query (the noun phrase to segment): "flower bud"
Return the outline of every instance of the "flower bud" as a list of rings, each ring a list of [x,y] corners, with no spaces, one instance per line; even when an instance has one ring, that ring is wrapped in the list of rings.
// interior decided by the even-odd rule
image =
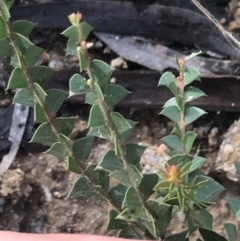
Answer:
[[[87,42],[86,41],[82,41],[81,44],[81,46],[83,49],[87,49]]]
[[[176,165],[171,165],[167,168],[166,173],[166,177],[169,182],[175,183],[179,181],[180,180],[180,176],[181,174],[178,166]]]
[[[80,22],[82,18],[82,14],[78,12],[76,13],[72,13],[72,14],[68,16],[69,20],[72,25],[78,25]]]
[[[185,67],[185,62],[186,62],[185,58],[178,60],[179,69],[180,73],[182,73],[183,75]]]
[[[183,80],[181,76],[178,76],[176,79],[178,83],[179,83],[183,82]]]
[[[184,57],[183,59],[181,59],[178,61],[180,66],[184,66],[184,65],[186,61]]]
[[[91,79],[88,79],[87,82],[88,85],[91,89],[93,87],[93,83]]]

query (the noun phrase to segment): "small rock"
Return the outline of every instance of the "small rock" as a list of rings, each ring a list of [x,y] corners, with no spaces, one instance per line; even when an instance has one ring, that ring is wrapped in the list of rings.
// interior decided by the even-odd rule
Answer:
[[[47,201],[50,202],[52,201],[52,195],[48,187],[42,184],[41,186],[45,195]]]
[[[161,155],[166,155],[167,151],[169,150],[167,146],[165,144],[161,144],[156,150],[156,152],[155,150],[156,154]]]
[[[142,128],[142,132],[145,134],[147,134],[149,130],[148,126],[144,125]]]
[[[4,175],[0,192],[3,196],[7,196],[10,194],[16,193],[20,196],[22,196],[22,192],[21,188],[23,183],[24,177],[24,173],[21,169],[17,168],[17,169],[10,170],[10,169],[6,171]]]
[[[230,144],[226,144],[223,148],[223,154],[227,159],[228,157],[234,150],[233,146]]]
[[[76,214],[78,209],[78,205],[77,204],[73,204],[72,207],[72,212],[70,216],[72,216]]]
[[[143,173],[155,173],[159,171],[160,168],[161,170],[165,168],[165,164],[167,160],[169,157],[166,152],[167,148],[163,143],[162,145],[158,146],[154,145],[154,146],[149,145],[148,147],[143,154],[142,158],[141,159],[141,164],[143,168],[142,169]]]
[[[111,53],[111,49],[109,47],[105,47],[103,51],[104,54],[108,54]]]
[[[96,48],[102,48],[103,47],[103,43],[100,41],[96,41],[94,45],[95,45]]]
[[[91,48],[94,44],[91,42],[87,42],[87,46],[86,44],[87,49]]]
[[[56,60],[54,59],[49,62],[49,67],[50,67],[56,70],[60,70],[63,69],[64,65],[63,62],[59,61],[61,60]]]
[[[201,126],[199,127],[194,129],[194,130],[197,134],[199,139],[200,138],[201,138],[207,135],[208,132],[210,127],[208,126]]]
[[[116,68],[120,68],[122,65],[124,61],[121,57],[117,57],[117,58],[112,60],[111,63],[111,67]]]
[[[52,168],[51,167],[47,167],[46,169],[46,173],[51,173],[52,172]]]
[[[220,170],[224,172],[229,179],[236,182],[240,179],[238,175],[234,164],[240,161],[240,118],[239,120],[234,122],[230,127],[228,131],[224,136],[224,138],[219,150],[215,166],[216,166],[216,170]]]
[[[116,82],[116,78],[114,77],[110,79],[110,83],[115,84]]]
[[[218,141],[218,136],[217,138],[218,131],[219,131],[217,127],[213,127],[208,136],[208,142],[210,146],[214,146],[217,145]]]
[[[53,196],[57,198],[61,198],[62,196],[62,195],[59,191],[55,191],[54,193],[53,191]]]
[[[177,217],[180,222],[184,222],[185,216],[184,218],[185,215],[180,211],[179,210],[176,214]]]
[[[167,128],[163,127],[162,129],[161,127],[159,134],[160,134],[160,138],[166,136],[167,134]]]

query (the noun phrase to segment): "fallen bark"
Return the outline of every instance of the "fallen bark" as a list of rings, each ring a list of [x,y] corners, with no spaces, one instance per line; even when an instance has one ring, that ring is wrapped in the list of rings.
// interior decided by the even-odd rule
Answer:
[[[117,38],[116,35],[95,32],[95,35],[107,45],[111,49],[120,56],[125,59],[139,64],[148,68],[154,70],[161,72],[165,70],[170,68],[174,69],[178,69],[175,59],[175,55],[180,58],[185,56],[180,53],[169,48],[159,44],[155,44],[143,39],[139,40],[133,37],[124,36],[126,37]],[[233,78],[240,75],[240,65],[237,61],[225,60],[221,60],[209,58],[200,57],[196,57],[188,62],[188,65],[198,68],[201,73],[203,77],[210,78],[229,77]]]

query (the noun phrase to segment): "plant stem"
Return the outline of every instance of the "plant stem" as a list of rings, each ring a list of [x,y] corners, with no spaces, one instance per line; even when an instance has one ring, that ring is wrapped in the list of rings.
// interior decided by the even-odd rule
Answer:
[[[151,214],[151,213],[148,207],[145,203],[145,199],[139,188],[135,185],[135,182],[129,173],[129,166],[124,149],[124,145],[120,139],[119,135],[110,115],[111,113],[107,103],[104,99],[103,102],[96,93],[94,89],[94,84],[92,89],[95,94],[96,94],[98,103],[101,110],[103,114],[105,121],[105,122],[109,129],[111,134],[111,137],[112,141],[116,140],[117,146],[118,150],[119,148],[120,157],[124,165],[124,170],[125,170],[133,188],[134,188],[141,202],[142,206],[145,210],[146,213],[150,220]],[[96,84],[96,81],[90,66],[91,66],[91,60],[86,49],[84,49],[85,58],[87,59],[87,63],[86,70],[92,82]],[[155,223],[157,228],[158,236],[159,238],[160,236],[160,231],[159,226]]]
[[[184,66],[184,62],[179,63],[181,62],[178,60],[177,59],[177,63],[179,67],[179,69],[180,81],[178,83],[179,93],[182,98],[182,107],[180,111],[181,111],[180,116],[180,124],[181,136],[181,140],[184,154],[186,152],[184,142],[184,140],[186,132],[185,114],[185,108],[184,91],[184,86],[185,88],[184,81],[184,71],[185,67]]]
[[[54,122],[54,117],[51,113],[39,94],[36,88],[28,67],[26,63],[24,58],[20,52],[14,39],[13,33],[10,21],[7,20],[4,14],[4,12],[2,8],[5,3],[1,0],[0,1],[0,12],[3,19],[7,27],[8,35],[8,37],[10,41],[16,55],[19,61],[19,63],[21,67],[27,78],[29,87],[33,92],[37,101],[44,111],[48,121],[59,141],[67,151],[69,155],[70,156],[76,161],[83,174],[90,180],[93,185],[99,185],[94,179],[88,172],[86,169],[86,165],[83,163],[81,161],[75,154],[69,146],[65,139],[61,138],[60,134]],[[120,213],[122,210],[109,195],[107,191],[103,188],[99,188],[98,191],[101,197],[102,197],[107,200],[113,209]],[[149,237],[145,235],[145,234],[136,224],[132,223],[129,222],[129,226],[144,239],[149,239]]]
[[[237,237],[236,241],[240,241],[240,222],[238,220],[237,229]]]

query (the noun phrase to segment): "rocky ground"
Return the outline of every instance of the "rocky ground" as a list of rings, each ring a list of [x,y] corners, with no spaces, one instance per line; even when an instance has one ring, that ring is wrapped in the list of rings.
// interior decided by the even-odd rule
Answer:
[[[58,232],[77,233],[90,233],[97,234],[116,235],[115,231],[106,231],[105,227],[107,219],[107,212],[109,207],[99,203],[97,200],[70,200],[65,198],[73,183],[76,178],[76,175],[67,171],[65,162],[49,155],[40,153],[27,153],[27,146],[22,146],[11,168],[6,172],[3,178],[0,182],[0,230],[12,230],[25,232],[42,233],[54,233]],[[226,178],[226,175],[215,171],[220,165],[216,166],[216,160],[221,158],[221,155],[225,157],[226,153],[222,154],[223,144],[220,148],[221,143],[227,143],[228,149],[225,148],[228,153],[234,147],[229,147],[234,139],[234,138],[229,139],[229,132],[224,138],[223,134],[227,131],[229,126],[234,120],[238,118],[238,114],[222,113],[218,114],[214,113],[209,113],[204,117],[193,125],[189,127],[195,130],[198,134],[198,138],[193,150],[209,159],[203,167],[204,171],[217,180],[227,189],[225,193],[216,200],[216,204],[210,210],[214,217],[214,229],[220,233],[223,232],[223,224],[226,222],[236,222],[227,205],[223,197],[228,196],[240,197],[240,188],[238,182],[233,182]],[[140,122],[132,135],[131,139],[147,147],[141,161],[143,172],[157,172],[167,158],[167,147],[161,143],[160,138],[169,133],[172,127],[172,123],[163,118],[158,115],[158,110],[145,109],[140,110],[119,109],[124,115]],[[92,151],[89,162],[94,163],[98,162],[103,154],[110,146],[108,142],[101,140],[97,140]],[[75,137],[83,136],[86,132],[86,123],[87,117],[83,113],[79,117],[74,132]],[[171,223],[171,231],[176,232],[184,228],[181,215],[178,215]]]

